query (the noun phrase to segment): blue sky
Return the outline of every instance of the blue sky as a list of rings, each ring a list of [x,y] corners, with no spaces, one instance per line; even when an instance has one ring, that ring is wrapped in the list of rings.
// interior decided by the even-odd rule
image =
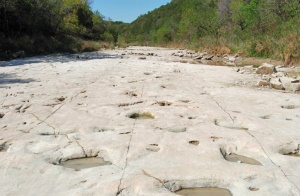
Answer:
[[[166,4],[172,0],[93,0],[92,8],[94,11],[98,10],[101,14],[107,18],[111,18],[114,21],[132,22],[133,21],[139,16],[142,14],[146,14],[147,12]]]

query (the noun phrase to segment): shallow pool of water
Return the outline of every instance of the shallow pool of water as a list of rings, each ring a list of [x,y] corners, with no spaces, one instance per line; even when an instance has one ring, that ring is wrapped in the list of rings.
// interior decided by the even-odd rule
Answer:
[[[231,192],[229,190],[221,188],[216,188],[210,187],[204,188],[205,187],[201,188],[188,188],[182,189],[178,191],[174,192],[178,195],[187,196],[232,196]]]
[[[64,162],[61,162],[60,165],[65,167],[75,169],[77,170],[89,168],[103,166],[107,165],[111,165],[111,163],[107,161],[106,161],[102,158],[96,157],[93,157],[89,158],[81,158],[68,160]]]
[[[225,156],[225,158],[227,161],[240,163],[244,163],[254,165],[262,165],[261,163],[256,160],[255,159],[240,155],[232,153],[230,154]]]

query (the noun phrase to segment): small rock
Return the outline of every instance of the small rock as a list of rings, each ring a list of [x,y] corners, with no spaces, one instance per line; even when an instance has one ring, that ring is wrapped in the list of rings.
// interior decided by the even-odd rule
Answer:
[[[235,66],[236,65],[235,62],[229,61],[224,61],[225,64],[229,66]]]
[[[212,60],[214,56],[212,55],[207,55],[202,58],[204,60]]]
[[[265,63],[264,63],[257,69],[256,73],[259,74],[272,74],[277,72],[275,66],[271,64]]]
[[[259,188],[253,187],[249,187],[249,190],[252,191],[259,191]]]
[[[273,78],[270,80],[270,84],[272,88],[279,90],[285,90],[282,83],[281,82],[279,78]]]
[[[261,79],[269,82],[271,79],[271,77],[267,75],[263,75]]]
[[[288,72],[289,70],[289,68],[285,67],[278,67],[277,65],[276,70],[279,72]]]
[[[276,76],[279,77],[285,77],[286,75],[287,74],[283,72],[280,72],[276,73]]]
[[[236,61],[236,56],[231,56],[226,54],[222,56],[224,57],[223,58],[227,59],[227,60],[232,62]]]
[[[204,57],[208,55],[205,51],[204,53],[198,53],[197,58],[196,56],[195,60],[205,60]]]
[[[142,60],[146,60],[146,57],[140,57],[137,59]]]
[[[257,86],[270,86],[270,83],[269,82],[264,80],[260,80],[257,84]]]
[[[295,79],[290,82],[292,83],[300,83],[300,79],[293,78]]]

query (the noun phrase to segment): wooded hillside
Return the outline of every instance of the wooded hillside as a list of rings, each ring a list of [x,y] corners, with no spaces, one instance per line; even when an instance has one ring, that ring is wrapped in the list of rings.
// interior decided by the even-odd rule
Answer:
[[[133,45],[152,45],[186,47],[194,49],[204,49],[216,53],[241,53],[249,56],[270,57],[284,60],[286,64],[300,60],[300,0],[173,0],[168,4],[140,17],[130,24],[108,21],[104,20],[100,13],[92,11],[88,0],[0,0],[0,54],[8,50],[13,51],[24,50],[29,54],[38,54],[65,51],[90,51],[105,47],[112,46],[117,42],[120,46]]]
[[[37,54],[53,52],[91,50],[98,49],[97,43],[101,41],[104,42],[112,43],[116,40],[115,29],[119,25],[104,20],[100,13],[92,11],[88,0],[0,0],[0,55],[7,51],[13,52],[24,49],[27,54]],[[87,42],[84,40],[91,40],[97,42]],[[121,26],[122,24],[117,23]]]
[[[127,30],[119,39],[120,42],[141,44],[148,45],[172,45],[184,47],[201,48],[209,49],[214,52],[221,53],[230,51],[234,53],[239,52],[251,56],[280,58],[285,60],[287,64],[296,59],[300,59],[300,0],[172,0],[172,2],[145,15],[141,16],[131,24]]]

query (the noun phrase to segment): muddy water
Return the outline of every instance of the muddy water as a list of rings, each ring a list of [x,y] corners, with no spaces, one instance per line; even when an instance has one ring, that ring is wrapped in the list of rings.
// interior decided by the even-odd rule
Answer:
[[[254,159],[240,155],[232,153],[230,154],[225,156],[225,159],[228,161],[233,162],[244,163],[254,165],[262,165],[262,164]]]
[[[83,169],[95,167],[107,165],[110,165],[111,163],[106,161],[102,158],[97,157],[94,157],[90,158],[86,158],[72,159],[61,163],[60,165],[65,167],[74,169],[78,170]]]
[[[209,188],[192,188],[182,189],[176,192],[177,195],[188,196],[232,196],[231,192],[229,190],[220,188],[215,188],[211,187]]]

